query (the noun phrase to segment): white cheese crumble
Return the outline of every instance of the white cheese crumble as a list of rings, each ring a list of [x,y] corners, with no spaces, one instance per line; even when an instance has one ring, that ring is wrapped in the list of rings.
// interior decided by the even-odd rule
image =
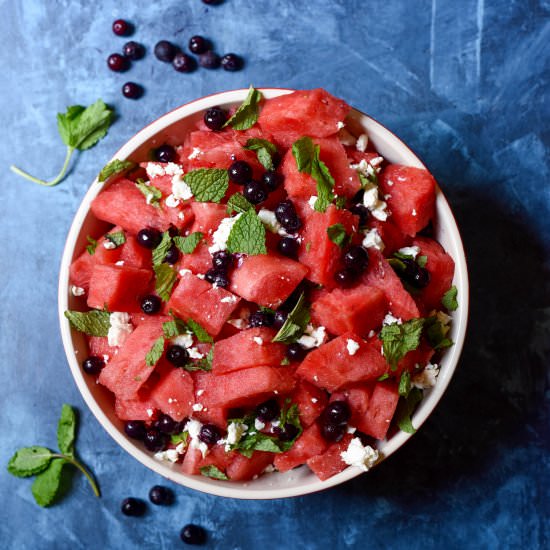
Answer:
[[[174,194],[170,194],[165,200],[165,203],[167,207],[172,208],[179,206],[180,202],[180,200],[176,198]]]
[[[105,364],[108,364],[110,357],[108,354],[103,354],[103,359]]]
[[[363,199],[363,204],[371,213],[374,218],[382,221],[386,221],[388,217],[388,214],[386,210],[387,206],[387,202],[379,200],[379,192],[378,187],[374,184],[369,182],[365,188]]]
[[[318,402],[318,399],[316,398],[311,398],[311,402],[314,404]]]
[[[364,133],[357,138],[356,145],[356,149],[361,152],[365,152],[366,149],[368,145],[368,135]]]
[[[360,344],[352,339],[347,339],[346,347],[349,355],[352,356],[356,354],[360,347]]]
[[[411,256],[414,261],[420,252],[420,248],[417,246],[411,246],[409,247],[404,247],[398,250],[399,253],[404,255]]]
[[[274,212],[270,210],[266,209],[262,209],[258,212],[258,216],[270,232],[285,236],[289,234],[285,231],[277,220]]]
[[[187,349],[189,356],[192,359],[202,359],[204,356],[204,354],[200,353],[196,347],[191,347]]]
[[[377,333],[373,330],[370,330],[368,334],[368,337],[369,339],[374,337],[376,334]]]
[[[226,452],[229,452],[231,446],[239,442],[242,437],[246,432],[248,430],[248,426],[246,424],[238,422],[232,422],[227,429],[227,437],[225,441],[225,448]]]
[[[108,250],[112,250],[116,248],[117,247],[115,243],[114,243],[108,239],[106,239],[103,243],[103,247]]]
[[[256,417],[254,426],[257,431],[260,431],[265,428],[265,423],[260,420],[257,418]]]
[[[337,130],[340,130],[345,127],[345,123],[342,121],[338,121],[337,124]]]
[[[124,266],[124,263],[126,263],[122,260],[115,262],[115,265],[118,266]]]
[[[411,214],[413,214],[411,215],[415,217],[417,216],[417,212],[416,209],[413,209]]]
[[[204,394],[205,390],[203,389],[201,389],[197,391],[196,394],[199,397]]]
[[[357,429],[356,428],[352,426],[348,426],[347,429],[347,433],[349,434],[353,434],[355,433]]]
[[[179,452],[175,449],[166,449],[168,450],[158,452],[153,456],[156,460],[174,463],[179,459]]]
[[[187,269],[184,268],[179,271],[179,275],[182,277],[187,274],[187,273],[192,274],[191,270]]]
[[[203,153],[201,149],[197,147],[193,147],[192,153],[187,157],[190,160],[192,160],[196,158]]]
[[[312,325],[308,324],[305,330],[305,334],[300,337],[297,342],[305,348],[310,349],[318,347],[324,342],[326,335],[326,330],[324,326],[320,326],[316,328]]]
[[[364,238],[362,242],[362,246],[366,248],[374,248],[380,251],[384,251],[385,245],[377,229],[373,228],[374,229],[368,229],[364,231]]]
[[[200,441],[199,436],[202,425],[200,421],[193,419],[189,419],[186,424],[183,431],[187,431],[189,435],[190,440],[189,447],[200,450],[203,457],[207,455],[208,449],[207,444]]]
[[[309,198],[308,202],[309,206],[313,209],[315,208],[315,205],[317,201],[318,197],[318,196],[313,195]]]
[[[247,324],[247,322],[243,319],[230,319],[226,322],[229,324],[240,330],[246,328]]]
[[[263,345],[263,339],[260,337],[253,337],[253,341],[258,345]]]
[[[192,410],[196,412],[200,412],[201,411],[204,409],[204,405],[200,403],[196,403],[192,406]]]
[[[222,219],[218,227],[212,236],[212,240],[213,244],[208,249],[211,254],[226,249],[227,243],[228,238],[230,233],[233,226],[236,222],[242,215],[241,212],[234,217],[229,217]]]
[[[220,302],[223,303],[235,303],[238,299],[236,296],[232,295],[233,296],[228,296],[221,299]]]
[[[368,471],[376,462],[379,456],[378,451],[369,446],[364,446],[359,438],[356,437],[351,440],[346,451],[341,452],[340,455],[342,459],[346,464],[357,467],[364,471]]]
[[[396,324],[401,325],[403,321],[399,318],[393,316],[391,312],[390,312],[384,317],[383,321],[383,325],[389,325]]]
[[[394,182],[393,181],[388,179],[387,181],[387,185],[390,187],[394,185]]]
[[[122,346],[134,329],[131,323],[129,314],[124,312],[114,312],[110,314],[109,322],[110,320],[110,326],[108,332],[108,342],[109,346]]]
[[[158,163],[150,162],[148,162],[146,168],[146,172],[149,179],[152,179],[156,177],[160,177],[165,175],[166,173],[163,165]]]
[[[81,287],[76,286],[72,285],[74,286],[71,286],[71,291],[72,295],[76,297],[83,296],[85,293],[85,289]]]
[[[190,348],[193,344],[193,338],[192,334],[187,332],[187,333],[172,338],[171,343],[175,345],[181,346],[185,348]]]
[[[439,372],[439,366],[435,364],[428,363],[424,369],[420,372],[416,374],[411,377],[411,386],[421,389],[426,389],[434,387],[436,383]]]

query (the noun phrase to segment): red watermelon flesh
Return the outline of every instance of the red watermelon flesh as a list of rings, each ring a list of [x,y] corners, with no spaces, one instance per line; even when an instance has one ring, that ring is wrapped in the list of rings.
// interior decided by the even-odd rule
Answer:
[[[193,416],[204,423],[212,423],[225,430],[227,424],[228,414],[228,409],[222,405],[210,403],[206,391],[213,376],[210,372],[197,371],[191,373],[194,384],[195,396],[195,402],[203,405],[202,411],[194,411]]]
[[[217,375],[257,366],[266,366],[279,367],[285,356],[286,348],[284,344],[271,342],[277,331],[264,327],[257,327],[244,330],[229,338],[215,342],[212,372]]]
[[[356,428],[367,412],[372,393],[372,385],[360,384],[357,385],[332,394],[330,401],[344,400],[348,403],[351,412],[351,416],[348,424]]]
[[[314,456],[307,460],[307,465],[317,476],[320,480],[324,481],[332,477],[347,468],[347,464],[341,459],[341,453],[347,450],[349,443],[353,437],[351,434],[346,434],[340,442],[331,444],[325,452],[319,455]]]
[[[307,380],[318,387],[327,389],[332,392],[350,384],[362,381],[374,380],[386,371],[386,361],[377,348],[373,343],[368,343],[353,333],[348,333],[338,337],[310,352],[298,368],[296,372],[297,376]],[[348,339],[360,345],[358,349],[352,356],[348,349]]]
[[[346,154],[351,164],[359,164],[363,160],[367,161],[369,164],[375,159],[382,158],[380,154],[373,150],[367,150],[363,152],[358,150],[354,147],[346,146],[345,148]],[[374,168],[377,168],[382,165],[375,161],[375,165]]]
[[[161,360],[157,366],[158,371],[164,370],[159,381],[152,389],[150,393],[150,398],[163,413],[168,415],[178,422],[192,414],[192,407],[195,402],[193,380],[190,374],[186,371],[179,368],[175,368],[170,364]]]
[[[73,261],[70,267],[69,278],[71,284],[77,287],[82,288],[88,293],[89,286],[94,264],[93,256],[86,251],[84,251],[77,259]]]
[[[384,439],[386,435],[397,406],[399,396],[396,383],[392,381],[377,382],[374,387],[366,414],[356,426],[360,431],[377,439]]]
[[[322,453],[328,446],[326,441],[322,436],[318,425],[315,423],[303,431],[301,435],[295,442],[291,449],[275,456],[274,463],[275,467],[281,472],[285,472],[305,463],[311,458]]]
[[[436,184],[434,178],[427,170],[399,165],[388,165],[379,176],[380,187],[384,195],[390,195],[387,202],[393,221],[402,232],[412,237],[427,225],[434,216],[435,212],[435,192]]]
[[[105,306],[109,311],[140,312],[140,298],[147,292],[152,276],[151,271],[147,270],[124,266],[97,265],[93,268],[87,303],[89,307],[102,310]]]
[[[190,204],[194,215],[194,222],[191,228],[191,233],[200,232],[204,234],[207,237],[211,236],[217,229],[221,221],[228,216],[226,206],[221,204],[198,202],[194,202]]]
[[[258,476],[265,470],[268,465],[272,464],[274,455],[273,453],[259,451],[255,451],[249,459],[237,452],[236,452],[226,468],[226,473],[229,478],[234,481],[243,481],[252,479],[256,476]]]
[[[120,260],[123,261],[125,266],[140,268],[150,268],[152,264],[152,255],[151,250],[139,245],[136,238],[131,235],[126,235],[126,241],[120,248],[121,253],[120,256]]]
[[[156,411],[156,404],[147,392],[139,392],[139,396],[129,399],[115,398],[115,413],[119,419],[123,421],[132,420],[139,420],[147,422],[153,421],[157,414]]]
[[[192,475],[200,475],[201,473],[200,469],[211,465],[215,466],[221,471],[225,473],[226,469],[236,453],[225,453],[224,446],[220,445],[216,445],[211,448],[207,454],[203,458],[201,451],[195,448],[188,448],[182,464],[182,472]]]
[[[411,239],[403,233],[398,228],[392,221],[391,215],[385,222],[371,218],[368,223],[369,229],[376,229],[384,244],[384,248],[383,252],[386,257],[390,256],[399,249],[410,245]]]
[[[269,253],[269,255],[262,255],[250,256],[243,258],[238,267],[233,272],[230,279],[230,290],[248,301],[255,302],[262,306],[276,309],[292,292],[298,285],[307,273],[307,267],[289,258]]]
[[[109,346],[108,339],[107,337],[103,337],[87,336],[88,344],[89,355],[99,356],[102,359],[106,354],[109,359],[113,358],[118,351],[118,348],[113,346]]]
[[[384,292],[377,288],[360,284],[354,288],[346,289],[336,288],[331,291],[322,290],[312,304],[311,309],[311,317],[314,324],[324,326],[331,334],[340,335],[349,332],[353,332],[363,337],[367,336],[370,331],[381,326],[384,317],[387,311],[387,302]]]
[[[427,287],[421,290],[418,296],[418,300],[424,307],[428,311],[435,309],[442,309],[441,300],[444,294],[451,286],[454,274],[455,265],[451,256],[447,254],[441,245],[433,239],[421,237],[418,237],[413,240],[413,245],[419,246],[420,250],[419,255],[423,255],[427,256],[426,268],[430,274],[430,281]]]
[[[192,274],[206,273],[212,266],[212,256],[208,250],[208,244],[202,240],[191,254],[182,254],[178,269],[188,269],[194,273]]]
[[[206,281],[201,279],[190,273],[185,273],[175,288],[168,303],[168,308],[173,310],[184,320],[192,319],[200,324],[213,336],[217,335],[238,304],[239,298],[223,288],[215,287]]]
[[[290,94],[267,100],[260,111],[259,123],[263,132],[271,133],[275,141],[288,148],[299,136],[308,135],[314,137],[325,137],[335,134],[338,130],[338,123],[344,120],[350,110],[349,106],[343,101],[333,96],[323,89],[313,89],[315,90],[298,91]]]
[[[297,385],[294,391],[290,396],[291,402],[298,405],[300,421],[304,428],[310,426],[320,415],[328,402],[327,394],[322,390],[304,380],[300,380]]]

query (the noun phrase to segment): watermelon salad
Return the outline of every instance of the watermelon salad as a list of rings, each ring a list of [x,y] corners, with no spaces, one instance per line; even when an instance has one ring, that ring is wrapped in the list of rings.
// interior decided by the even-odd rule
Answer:
[[[367,470],[380,460],[379,443],[399,430],[414,432],[410,414],[437,380],[441,357],[450,345],[450,312],[457,307],[453,260],[434,238],[436,182],[427,170],[388,163],[374,148],[367,134],[354,135],[348,128],[350,106],[321,89],[301,91],[266,100],[252,87],[244,103],[236,109],[209,108],[181,143],[165,143],[140,163],[115,159],[102,170],[99,179],[105,186],[90,205],[93,216],[105,223],[103,234],[88,235],[88,245],[70,266],[70,286],[76,308],[65,313],[74,329],[86,334],[89,352],[81,368],[113,393],[113,407],[128,436],[140,440],[155,458],[181,468],[186,473],[236,481],[253,479],[266,472],[284,472],[305,464],[323,481],[349,467]]]

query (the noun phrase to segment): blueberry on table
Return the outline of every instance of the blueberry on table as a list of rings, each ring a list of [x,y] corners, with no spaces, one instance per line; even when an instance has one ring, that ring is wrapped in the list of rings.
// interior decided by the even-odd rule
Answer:
[[[229,280],[226,271],[223,269],[217,268],[213,268],[208,270],[205,274],[205,279],[212,284],[218,287],[225,288],[229,285]]]
[[[124,515],[129,516],[138,517],[144,515],[146,508],[145,502],[136,498],[130,497],[123,500],[121,504],[121,511]]]
[[[291,237],[282,237],[278,243],[277,247],[279,252],[283,255],[292,258],[296,258],[298,254],[299,248],[299,244],[297,240]]]
[[[173,244],[167,252],[165,257],[163,261],[171,265],[173,265],[177,263],[180,257],[180,253],[178,248],[174,245]]]
[[[204,424],[201,428],[198,437],[199,440],[208,445],[213,445],[217,443],[221,438],[221,434],[219,430],[215,425],[211,424]]]
[[[183,527],[180,533],[180,537],[183,542],[187,544],[194,545],[203,545],[206,541],[207,536],[205,530],[201,527],[197,525],[193,524],[188,524]]]
[[[154,53],[155,57],[161,61],[166,62],[172,62],[175,56],[179,49],[169,41],[163,40],[157,43],[154,48]]]
[[[269,170],[264,173],[262,177],[262,181],[270,191],[273,191],[279,187],[283,180],[283,177],[274,170]]]
[[[269,422],[277,418],[280,412],[280,407],[278,403],[275,399],[271,399],[264,402],[257,406],[255,410],[257,418],[264,423]]]
[[[228,175],[230,180],[234,183],[241,184],[245,184],[251,180],[252,174],[252,170],[250,166],[246,161],[239,160],[233,162],[228,169]]]
[[[259,204],[267,199],[268,195],[268,190],[266,186],[262,183],[254,180],[247,183],[244,188],[243,194],[247,200],[253,204]]]
[[[130,438],[138,440],[143,440],[145,436],[146,432],[146,428],[144,422],[140,420],[132,420],[125,422],[124,429],[125,432]]]
[[[287,346],[286,352],[286,356],[290,361],[299,362],[305,358],[306,354],[306,350],[300,344],[296,343],[292,343]]]
[[[211,130],[216,131],[220,131],[227,120],[227,113],[222,109],[218,106],[215,106],[207,110],[206,110],[203,118],[205,125]]]
[[[193,71],[196,67],[196,63],[194,58],[182,52],[177,52],[172,61],[172,65],[176,71],[188,73]]]
[[[137,42],[133,41],[129,41],[123,45],[122,51],[125,57],[134,61],[138,60],[144,57],[145,53],[145,50],[143,46]]]
[[[188,46],[190,51],[195,54],[202,54],[210,49],[210,45],[208,41],[203,37],[199,35],[195,35],[190,38]]]
[[[335,272],[334,278],[337,284],[345,288],[352,286],[357,280],[357,275],[356,271],[348,268]]]
[[[365,270],[368,264],[369,260],[368,253],[365,248],[360,245],[354,245],[349,248],[346,252],[343,257],[344,264],[349,268],[359,273]]]
[[[294,233],[301,227],[301,223],[299,218],[297,214],[293,203],[289,200],[285,200],[278,204],[275,210],[275,215],[277,220],[283,227],[287,232]]]
[[[230,268],[233,264],[234,258],[232,254],[224,250],[213,253],[212,264],[214,268],[221,268],[226,269]]]
[[[143,88],[139,84],[132,82],[126,82],[122,88],[122,92],[123,96],[129,99],[136,99],[140,98],[143,94]]]
[[[85,373],[91,375],[95,375],[99,374],[105,365],[104,360],[98,356],[92,355],[83,361],[82,366]]]
[[[334,424],[338,425],[347,423],[350,417],[350,410],[349,406],[346,401],[338,400],[330,403],[325,409],[323,413],[323,417],[326,423]]]
[[[155,428],[151,428],[146,431],[145,436],[143,440],[145,445],[147,449],[153,452],[157,452],[165,450],[167,443],[167,436]]]
[[[221,65],[224,70],[232,72],[240,70],[242,68],[243,64],[242,58],[233,53],[230,53],[223,56],[221,60]]]
[[[274,317],[273,313],[265,311],[258,310],[250,315],[249,320],[249,327],[269,327],[273,326],[274,321]]]
[[[144,228],[138,232],[137,237],[137,242],[145,248],[152,249],[156,247],[160,242],[162,238],[162,234],[158,230],[151,228]]]
[[[159,162],[168,163],[174,161],[176,157],[176,153],[175,148],[168,144],[164,144],[157,148],[154,153],[156,158]]]
[[[220,57],[215,52],[211,51],[207,51],[199,56],[199,63],[201,67],[209,69],[217,69],[220,65]]]
[[[156,505],[169,505],[173,503],[174,497],[173,492],[168,487],[156,485],[150,489],[149,494],[149,498],[152,503]]]
[[[129,68],[129,64],[128,59],[118,53],[114,53],[108,57],[107,62],[109,69],[116,72],[121,72],[125,71]]]
[[[189,358],[189,354],[186,348],[182,346],[174,344],[174,345],[169,346],[166,352],[166,359],[172,364],[177,367],[184,367],[187,363]]]
[[[118,19],[113,22],[112,27],[114,34],[121,36],[126,36],[132,33],[133,29],[132,25],[128,22],[122,19]]]

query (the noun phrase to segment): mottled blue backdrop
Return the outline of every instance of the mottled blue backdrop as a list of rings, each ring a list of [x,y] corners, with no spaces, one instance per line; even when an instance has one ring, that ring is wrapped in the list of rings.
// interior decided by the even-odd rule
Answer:
[[[167,548],[179,545],[178,528],[191,520],[207,527],[210,548],[433,548],[548,548],[550,544],[550,291],[549,75],[550,7],[548,0],[436,0],[430,1],[350,0],[229,0],[209,8],[199,0],[118,1],[110,0],[0,0],[1,131],[0,160],[3,176],[0,188],[0,305],[1,424],[0,453],[0,548]],[[130,494],[145,497],[149,488],[162,480],[119,449],[88,412],[72,380],[59,338],[56,306],[58,270],[64,241],[75,211],[91,180],[116,149],[149,121],[184,102],[214,92],[252,84],[257,86],[324,87],[385,123],[419,152],[440,182],[457,214],[469,259],[472,289],[470,334],[458,372],[439,408],[410,443],[375,471],[325,493],[284,501],[244,502],[212,497],[174,486],[178,501],[173,507],[151,510],[144,519],[125,518],[119,512],[120,499]],[[62,402],[74,404],[82,413],[78,450],[102,483],[103,499],[95,499],[81,476],[75,476],[73,492],[60,504],[44,511],[33,503],[29,482],[10,477],[3,467],[16,447],[36,443],[55,446],[55,425]],[[55,113],[74,103],[88,104],[99,97],[115,106],[120,116],[104,141],[75,160],[70,177],[56,188],[46,189],[14,177],[7,169],[12,161],[43,177],[54,176],[65,155],[56,131]],[[201,70],[186,76],[155,60],[150,48],[163,37],[183,45],[197,32],[211,38],[219,52],[235,51],[246,56],[246,69],[238,73]],[[125,75],[108,72],[105,59],[125,42],[110,31],[112,21],[121,15],[136,24],[135,39],[146,44],[149,54]],[[147,92],[138,103],[121,98],[120,87],[128,78],[143,83]]]

